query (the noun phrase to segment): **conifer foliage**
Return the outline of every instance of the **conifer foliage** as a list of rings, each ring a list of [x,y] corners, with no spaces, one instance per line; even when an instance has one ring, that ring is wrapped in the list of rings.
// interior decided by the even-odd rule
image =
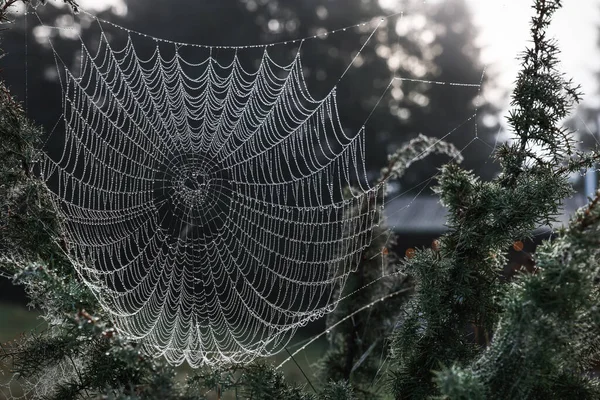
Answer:
[[[566,228],[560,229],[558,240],[545,242],[536,252],[536,273],[522,276],[510,286],[500,302],[502,311],[490,346],[468,367],[453,366],[445,369],[437,375],[436,380],[443,393],[451,399],[561,398],[600,399],[599,381],[588,375],[599,360],[600,316],[598,309],[599,294],[596,280],[600,250],[598,243],[600,228],[600,191],[588,205],[577,213]],[[536,14],[532,21],[533,46],[523,54],[523,69],[519,75],[512,103],[514,110],[508,119],[518,137],[515,145],[503,147],[499,155],[506,171],[500,182],[510,188],[518,188],[520,181],[530,181],[539,185],[539,190],[548,200],[548,207],[552,202],[559,204],[566,189],[567,173],[588,166],[597,153],[578,154],[573,151],[573,133],[559,127],[559,122],[566,117],[573,102],[578,99],[578,92],[556,69],[558,49],[555,43],[546,37],[546,29],[554,12],[560,7],[560,1],[538,0],[535,5]],[[533,142],[542,148],[542,155],[527,148]]]
[[[508,118],[516,137],[512,143],[503,145],[496,154],[502,168],[502,175],[490,182],[481,182],[471,173],[450,164],[443,168],[437,191],[442,201],[449,209],[449,233],[441,239],[440,251],[421,251],[404,265],[407,272],[415,276],[416,294],[409,303],[407,313],[395,335],[393,350],[397,363],[393,381],[394,395],[400,399],[420,399],[439,394],[439,389],[450,399],[529,398],[543,394],[541,398],[559,398],[573,388],[581,388],[580,393],[591,393],[593,385],[583,375],[587,358],[594,356],[596,325],[593,283],[596,268],[592,262],[596,250],[589,248],[585,254],[568,233],[555,243],[545,243],[538,257],[538,274],[520,279],[512,286],[504,286],[497,277],[504,261],[502,254],[513,241],[526,237],[538,226],[553,221],[564,198],[573,193],[567,179],[569,173],[590,167],[598,152],[584,154],[574,150],[572,133],[559,126],[579,97],[578,90],[557,71],[557,45],[545,35],[553,14],[562,4],[557,0],[536,0],[532,28],[533,46],[522,55],[522,67],[512,99],[513,110]],[[492,342],[480,357],[481,348],[468,337],[465,329],[470,323],[481,329]],[[587,231],[593,231],[594,219],[588,216]],[[587,214],[594,215],[596,198]],[[444,368],[434,381],[434,370]]]
[[[322,381],[349,381],[357,397],[367,399],[385,398],[387,392],[381,382],[385,381],[384,369],[389,352],[389,337],[394,327],[407,296],[412,290],[411,278],[397,269],[398,257],[392,250],[397,239],[386,225],[381,209],[374,219],[381,222],[372,228],[372,242],[363,252],[361,261],[354,272],[349,276],[342,292],[333,293],[335,300],[339,303],[335,311],[328,315],[327,321],[329,349],[319,363]],[[462,155],[454,146],[434,138],[418,135],[388,157],[388,164],[381,172],[380,181],[400,178],[413,163],[434,154],[443,154],[458,162],[462,161]],[[355,216],[366,215],[364,210],[350,210]]]

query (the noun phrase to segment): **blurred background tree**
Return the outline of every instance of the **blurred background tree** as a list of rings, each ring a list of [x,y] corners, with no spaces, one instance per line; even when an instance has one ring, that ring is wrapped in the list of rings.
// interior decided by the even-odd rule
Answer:
[[[150,8],[144,0],[129,0],[121,13],[109,8],[98,16],[143,33],[180,42],[216,45],[245,45],[285,41],[317,35],[364,21],[367,25],[303,43],[302,55],[305,77],[310,91],[319,99],[337,85],[340,119],[348,131],[357,133],[372,112],[367,124],[367,162],[373,181],[386,160],[386,155],[396,150],[400,144],[421,134],[439,138],[451,132],[447,140],[461,149],[478,137],[465,151],[466,168],[476,170],[485,178],[491,177],[497,169],[487,161],[499,130],[498,109],[483,100],[478,86],[457,86],[423,83],[430,81],[493,85],[489,76],[484,75],[479,50],[473,43],[477,32],[465,0],[438,2],[424,8],[419,0],[399,0],[384,8],[376,1],[352,0],[227,0],[216,2],[184,0],[154,2]],[[97,27],[83,14],[74,17],[62,3],[51,2],[38,10],[42,20],[50,26],[68,27],[73,30],[54,30],[41,26],[35,15],[17,19],[16,24],[6,35],[5,45],[8,56],[3,63],[5,80],[18,98],[25,99],[25,73],[29,92],[26,103],[28,115],[51,131],[61,114],[61,104],[55,100],[60,93],[55,61],[48,40],[54,38],[52,44],[68,65],[77,66],[80,48],[79,33],[93,50]],[[430,161],[408,171],[401,181],[403,191],[410,189],[433,175],[441,163]],[[289,60],[296,54],[297,45],[277,46],[271,53],[276,58]],[[384,22],[356,59],[352,62],[382,16],[399,13]],[[115,48],[123,44],[124,36],[115,33],[112,41]],[[394,77],[393,82],[378,106],[374,108]],[[337,82],[351,62],[352,66],[342,80]],[[104,24],[103,29],[110,35],[113,27]],[[215,57],[229,57],[225,49]],[[260,54],[257,50],[255,59],[246,62],[258,61]],[[139,46],[140,53],[151,50]]]

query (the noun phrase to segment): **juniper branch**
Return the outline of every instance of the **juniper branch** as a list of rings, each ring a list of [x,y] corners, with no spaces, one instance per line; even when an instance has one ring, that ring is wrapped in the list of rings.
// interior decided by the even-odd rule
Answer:
[[[502,255],[514,240],[528,236],[537,226],[554,222],[563,199],[573,193],[565,172],[598,158],[598,154],[586,155],[572,151],[572,133],[558,126],[578,97],[578,91],[556,71],[557,46],[547,39],[545,31],[553,14],[560,6],[560,1],[536,0],[537,13],[532,22],[533,48],[526,51],[514,94],[509,121],[517,137],[516,143],[501,146],[496,155],[503,169],[500,177],[490,182],[481,182],[472,174],[450,164],[443,168],[436,191],[449,210],[449,233],[441,238],[439,255],[430,250],[418,251],[412,259],[405,261],[405,271],[414,277],[417,289],[415,297],[408,303],[406,313],[394,338],[393,352],[396,363],[392,382],[396,398],[419,399],[438,394],[433,372],[444,366],[464,366],[476,359],[481,350],[468,336],[466,328],[471,322],[490,334],[507,305],[501,301],[505,291],[498,278],[503,259]],[[543,156],[537,155],[530,148],[535,144],[541,147]],[[454,375],[457,385],[467,383]]]

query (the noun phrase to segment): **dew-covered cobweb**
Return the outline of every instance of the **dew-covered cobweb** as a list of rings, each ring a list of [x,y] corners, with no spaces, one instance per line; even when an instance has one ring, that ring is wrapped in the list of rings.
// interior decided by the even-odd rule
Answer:
[[[85,41],[76,30],[65,35],[80,40],[80,49],[76,60],[64,60],[50,39],[62,90],[64,131],[52,137],[53,151],[45,151],[40,171],[64,222],[64,244],[80,276],[110,316],[120,336],[139,342],[147,354],[165,357],[171,364],[189,363],[192,367],[250,360],[274,354],[287,347],[297,329],[333,310],[341,299],[332,297],[359,263],[382,213],[386,180],[370,185],[365,164],[365,126],[355,131],[345,129],[337,108],[335,84],[324,97],[313,96],[305,81],[301,55],[306,41],[317,40],[353,28],[374,29],[340,78],[340,82],[383,21],[362,23],[298,40],[256,46],[210,46],[173,42],[130,30],[83,12],[95,28]],[[448,85],[460,89],[481,90],[481,83],[439,82],[394,75],[377,105],[394,85],[407,81],[428,85]],[[462,123],[475,122],[474,136],[460,152],[479,139],[477,132],[477,112]],[[345,317],[342,321],[398,293],[390,293]],[[407,166],[433,151],[438,142],[408,160]],[[397,213],[409,206],[426,187],[419,184],[417,195]],[[296,354],[325,333],[321,333],[296,350]],[[280,57],[282,49],[293,50],[293,56]],[[454,126],[440,140],[460,130]],[[45,25],[49,29],[65,30],[70,28]]]
[[[301,57],[302,40],[297,42],[298,52],[287,64],[274,60],[270,46],[221,48],[174,43],[123,30],[125,44],[115,48],[102,29],[95,48],[89,48],[82,42],[78,68],[60,67],[63,92],[64,145],[59,155],[46,155],[41,172],[63,217],[67,245],[81,277],[111,317],[121,335],[141,342],[153,355],[164,355],[173,365],[186,361],[193,366],[226,362],[243,362],[281,350],[298,328],[332,310],[331,291],[344,283],[370,239],[382,186],[368,186],[364,160],[364,131],[345,132],[338,117],[335,86],[324,98],[313,98],[304,82]],[[260,61],[254,69],[242,64],[239,57],[248,51],[261,52]],[[135,44],[138,40],[154,41],[152,54],[139,55]]]

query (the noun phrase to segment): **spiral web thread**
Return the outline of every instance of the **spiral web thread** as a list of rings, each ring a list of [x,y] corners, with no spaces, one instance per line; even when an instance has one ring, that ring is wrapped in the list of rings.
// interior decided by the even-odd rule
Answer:
[[[258,69],[247,69],[240,60],[241,48],[230,48],[228,56],[214,57],[212,48],[171,43],[126,31],[127,43],[115,50],[102,30],[97,50],[91,50],[81,41],[81,66],[77,74],[64,66],[61,77],[65,131],[63,149],[58,157],[47,154],[42,164],[42,174],[64,219],[68,246],[81,276],[111,317],[122,335],[141,342],[151,355],[164,355],[173,365],[186,361],[192,366],[230,362],[244,362],[282,350],[297,328],[334,309],[330,297],[335,287],[343,284],[369,241],[383,187],[369,187],[364,164],[364,128],[352,136],[344,131],[338,116],[335,88],[320,101],[311,96],[304,81],[300,53],[288,64],[276,63],[265,46]],[[145,58],[137,55],[135,40],[154,40],[154,52]]]

